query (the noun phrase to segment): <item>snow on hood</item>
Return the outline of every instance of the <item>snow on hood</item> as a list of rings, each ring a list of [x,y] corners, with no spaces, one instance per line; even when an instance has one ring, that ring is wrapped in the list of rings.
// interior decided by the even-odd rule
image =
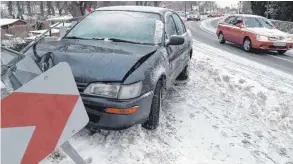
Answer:
[[[245,28],[248,30],[260,35],[271,36],[289,36],[289,34],[281,31],[277,29],[260,28],[259,28]]]

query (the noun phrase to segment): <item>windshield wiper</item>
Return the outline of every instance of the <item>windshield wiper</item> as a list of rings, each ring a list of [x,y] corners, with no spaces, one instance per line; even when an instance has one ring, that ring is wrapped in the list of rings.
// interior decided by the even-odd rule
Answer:
[[[123,42],[137,44],[141,44],[143,43],[137,42],[135,42],[127,40],[115,38],[107,38],[110,40],[114,42]]]
[[[90,40],[88,38],[84,38],[75,36],[70,36],[68,37],[64,37],[64,39],[77,39],[86,40]]]
[[[91,38],[94,40],[109,40],[115,42],[122,42],[136,44],[147,44],[149,43],[144,43],[131,41],[117,38]]]

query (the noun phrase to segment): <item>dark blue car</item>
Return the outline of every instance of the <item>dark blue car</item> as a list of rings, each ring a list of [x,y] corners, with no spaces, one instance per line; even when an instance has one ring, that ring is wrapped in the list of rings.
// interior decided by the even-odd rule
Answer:
[[[162,100],[167,90],[172,86],[176,79],[186,79],[188,75],[188,64],[192,56],[192,40],[183,22],[176,12],[165,8],[130,6],[118,6],[116,7],[107,7],[101,8],[89,14],[75,25],[61,40],[44,43],[39,43],[28,50],[25,54],[29,55],[38,62],[42,61],[42,65],[50,65],[49,61],[55,64],[62,62],[66,62],[70,65],[83,101],[90,119],[89,127],[93,128],[116,129],[120,129],[127,128],[135,124],[140,124],[147,129],[154,129],[158,127]]]

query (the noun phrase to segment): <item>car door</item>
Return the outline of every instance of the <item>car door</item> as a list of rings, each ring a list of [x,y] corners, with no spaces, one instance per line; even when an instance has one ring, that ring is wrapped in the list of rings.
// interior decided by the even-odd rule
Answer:
[[[181,55],[180,54],[181,45],[169,45],[165,47],[167,48],[166,49],[168,54],[168,58],[170,65],[170,76],[172,79],[176,78],[176,74],[177,74],[175,71],[178,66],[179,66],[182,59],[180,59]],[[170,38],[174,35],[178,35],[175,23],[172,17],[172,13],[168,13],[166,14],[165,33],[165,38],[166,44]]]
[[[232,40],[231,33],[232,27],[232,23],[236,17],[234,16],[230,16],[224,21],[223,25],[222,29],[223,28],[222,32],[223,32],[224,37],[227,41],[231,41],[232,43],[233,38]]]
[[[190,47],[193,45],[190,45],[191,43],[190,37],[187,32],[186,28],[184,24],[180,18],[177,14],[173,13],[172,16],[173,19],[175,23],[177,32],[180,37],[181,35],[184,39],[184,44],[178,46],[179,50],[179,54],[180,66],[176,68],[176,72],[179,74],[184,68],[184,67],[188,61],[190,57]]]
[[[231,40],[233,42],[237,44],[242,44],[243,38],[242,30],[244,29],[241,28],[236,26],[236,24],[241,24],[239,23],[243,24],[243,18],[241,16],[237,16],[232,23],[232,28],[230,32]]]

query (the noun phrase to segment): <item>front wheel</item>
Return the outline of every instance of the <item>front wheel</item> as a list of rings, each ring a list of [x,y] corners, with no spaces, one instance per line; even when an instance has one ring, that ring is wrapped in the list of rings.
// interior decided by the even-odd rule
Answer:
[[[227,41],[224,39],[224,36],[222,32],[220,32],[218,36],[219,43],[223,44]]]
[[[243,49],[247,52],[251,52],[252,50],[252,44],[250,39],[248,38],[246,38],[243,43]]]
[[[278,50],[278,52],[277,50],[278,54],[282,54],[286,53],[286,50]]]
[[[142,127],[149,130],[153,130],[157,128],[159,124],[159,118],[162,105],[163,95],[163,83],[161,79],[157,84],[155,89],[154,96],[152,101],[151,110],[149,115],[149,119],[144,123],[143,122]]]

